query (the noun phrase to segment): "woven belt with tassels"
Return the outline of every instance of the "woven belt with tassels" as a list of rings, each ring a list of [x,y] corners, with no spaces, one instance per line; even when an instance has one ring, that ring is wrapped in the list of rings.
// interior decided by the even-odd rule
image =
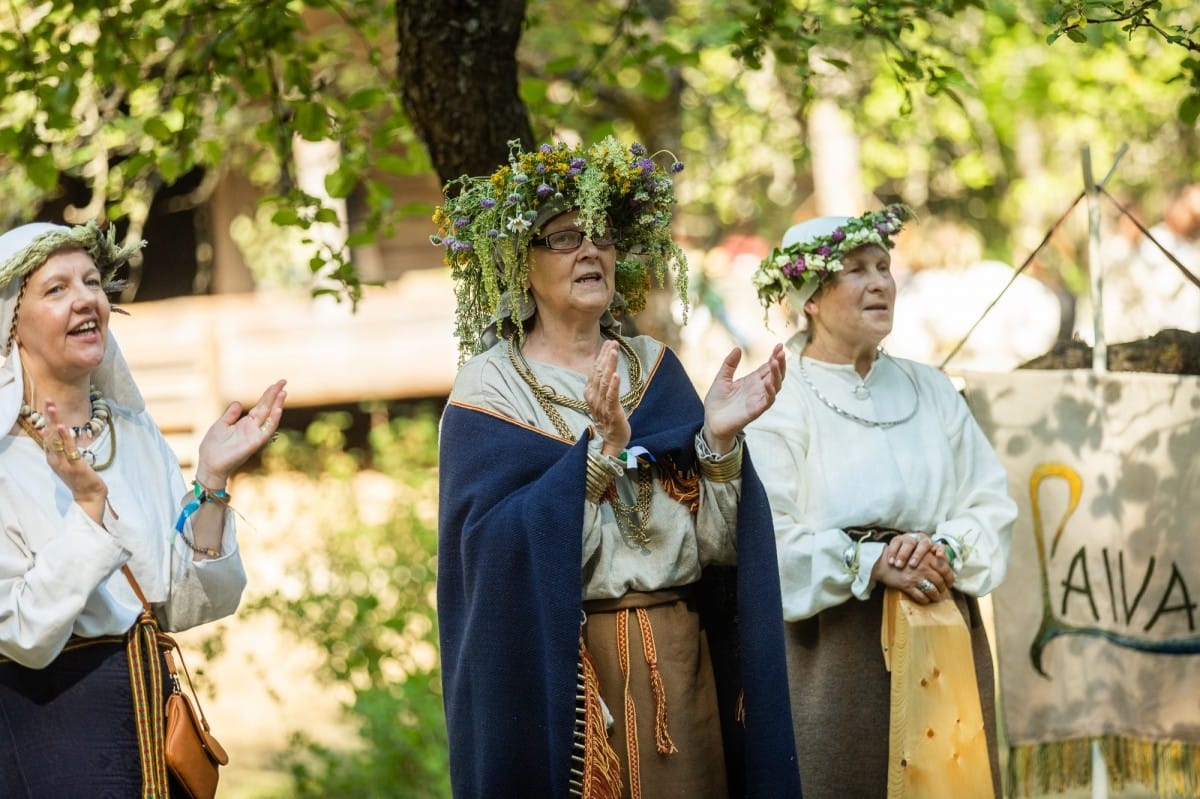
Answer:
[[[144,611],[127,637],[127,649],[143,784],[142,799],[170,799],[165,753],[165,708],[159,640],[159,628],[156,620],[148,611]]]
[[[626,754],[629,767],[630,799],[642,799],[640,761],[636,721],[636,709],[633,696],[630,691],[629,613],[636,614],[643,645],[643,653],[648,667],[651,692],[654,699],[654,714],[655,750],[662,755],[674,754],[678,751],[669,734],[665,688],[658,664],[656,648],[648,611],[653,606],[688,600],[693,595],[693,586],[685,586],[607,600],[593,600],[583,603],[587,612],[615,612],[618,661],[624,681],[624,712],[626,732]],[[585,683],[590,660],[584,650],[581,659],[581,684]],[[584,768],[584,775],[592,775],[597,771],[608,772],[610,768],[596,769]],[[590,766],[593,761],[606,762],[604,757],[588,758]],[[593,689],[598,698],[598,680]],[[619,796],[620,788],[618,784],[614,795]],[[590,694],[594,691],[590,690],[580,695]]]

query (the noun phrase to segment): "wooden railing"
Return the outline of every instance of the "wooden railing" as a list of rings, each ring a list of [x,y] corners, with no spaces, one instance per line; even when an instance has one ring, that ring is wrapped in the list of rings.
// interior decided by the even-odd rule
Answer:
[[[448,277],[440,271],[415,271],[386,286],[368,289],[356,311],[331,299],[314,299],[306,294],[265,293],[190,297],[128,305],[129,316],[113,314],[111,327],[155,419],[186,467],[194,456],[199,438],[230,401],[254,402],[265,387],[278,378],[287,378],[288,407],[308,407],[377,399],[399,399],[448,395],[456,369],[457,350],[453,334],[453,291]]]

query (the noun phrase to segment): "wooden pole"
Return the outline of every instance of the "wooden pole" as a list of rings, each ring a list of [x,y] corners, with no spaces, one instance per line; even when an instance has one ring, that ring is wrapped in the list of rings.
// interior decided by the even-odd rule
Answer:
[[[1090,148],[1085,145],[1081,152],[1084,183],[1087,197],[1089,228],[1089,238],[1088,259],[1093,318],[1094,341],[1093,348],[1093,371],[1101,375],[1107,371],[1107,348],[1103,328],[1103,266],[1100,255],[1100,228],[1099,187],[1093,176],[1090,152]]]
[[[1107,184],[1127,149],[1127,145],[1122,143],[1108,172],[1100,182],[1096,183],[1093,178],[1089,146],[1082,149],[1082,163],[1085,186],[1087,192],[1089,219],[1089,269],[1094,323],[1093,372],[1104,374],[1107,370],[1107,346],[1103,331],[1103,265],[1100,253],[1100,224],[1099,201],[1100,189]],[[1098,740],[1092,740],[1092,799],[1108,799],[1107,767]]]

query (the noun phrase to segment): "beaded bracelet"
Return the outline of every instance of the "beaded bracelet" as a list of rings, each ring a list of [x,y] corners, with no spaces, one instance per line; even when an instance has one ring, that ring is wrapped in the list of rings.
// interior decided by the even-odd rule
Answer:
[[[179,534],[186,545],[194,552],[205,555],[210,558],[215,558],[220,555],[220,551],[216,549],[207,547],[199,547],[180,529]]]
[[[182,535],[187,520],[205,503],[217,502],[226,506],[232,497],[224,490],[209,490],[198,481],[194,480],[192,484],[192,492],[194,496],[182,509],[175,525],[176,531]],[[184,541],[191,545],[185,537]],[[193,550],[197,549],[192,545]]]

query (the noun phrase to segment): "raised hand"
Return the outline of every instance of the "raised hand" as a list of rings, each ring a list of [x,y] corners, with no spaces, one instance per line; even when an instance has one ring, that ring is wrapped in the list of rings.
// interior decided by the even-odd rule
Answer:
[[[603,439],[602,454],[618,456],[629,443],[632,433],[628,417],[620,402],[620,376],[617,371],[619,346],[615,340],[605,340],[590,372],[584,390],[584,398],[588,405],[596,432]]]
[[[244,414],[240,403],[233,402],[221,417],[211,426],[200,443],[196,478],[206,490],[220,490],[224,488],[230,476],[252,455],[268,442],[278,427],[286,397],[285,380],[280,380],[268,387],[254,406]]]
[[[704,400],[705,416],[703,431],[707,445],[717,454],[725,454],[733,448],[737,436],[747,424],[757,418],[772,405],[782,384],[786,369],[783,344],[777,344],[766,361],[752,372],[737,380],[732,379],[743,354],[736,347],[726,356]]]
[[[43,443],[48,465],[70,490],[75,501],[93,519],[99,524],[107,498],[107,484],[92,467],[87,458],[83,457],[66,425],[61,422],[56,404],[48,399],[44,407],[44,414],[47,421],[47,430]]]

